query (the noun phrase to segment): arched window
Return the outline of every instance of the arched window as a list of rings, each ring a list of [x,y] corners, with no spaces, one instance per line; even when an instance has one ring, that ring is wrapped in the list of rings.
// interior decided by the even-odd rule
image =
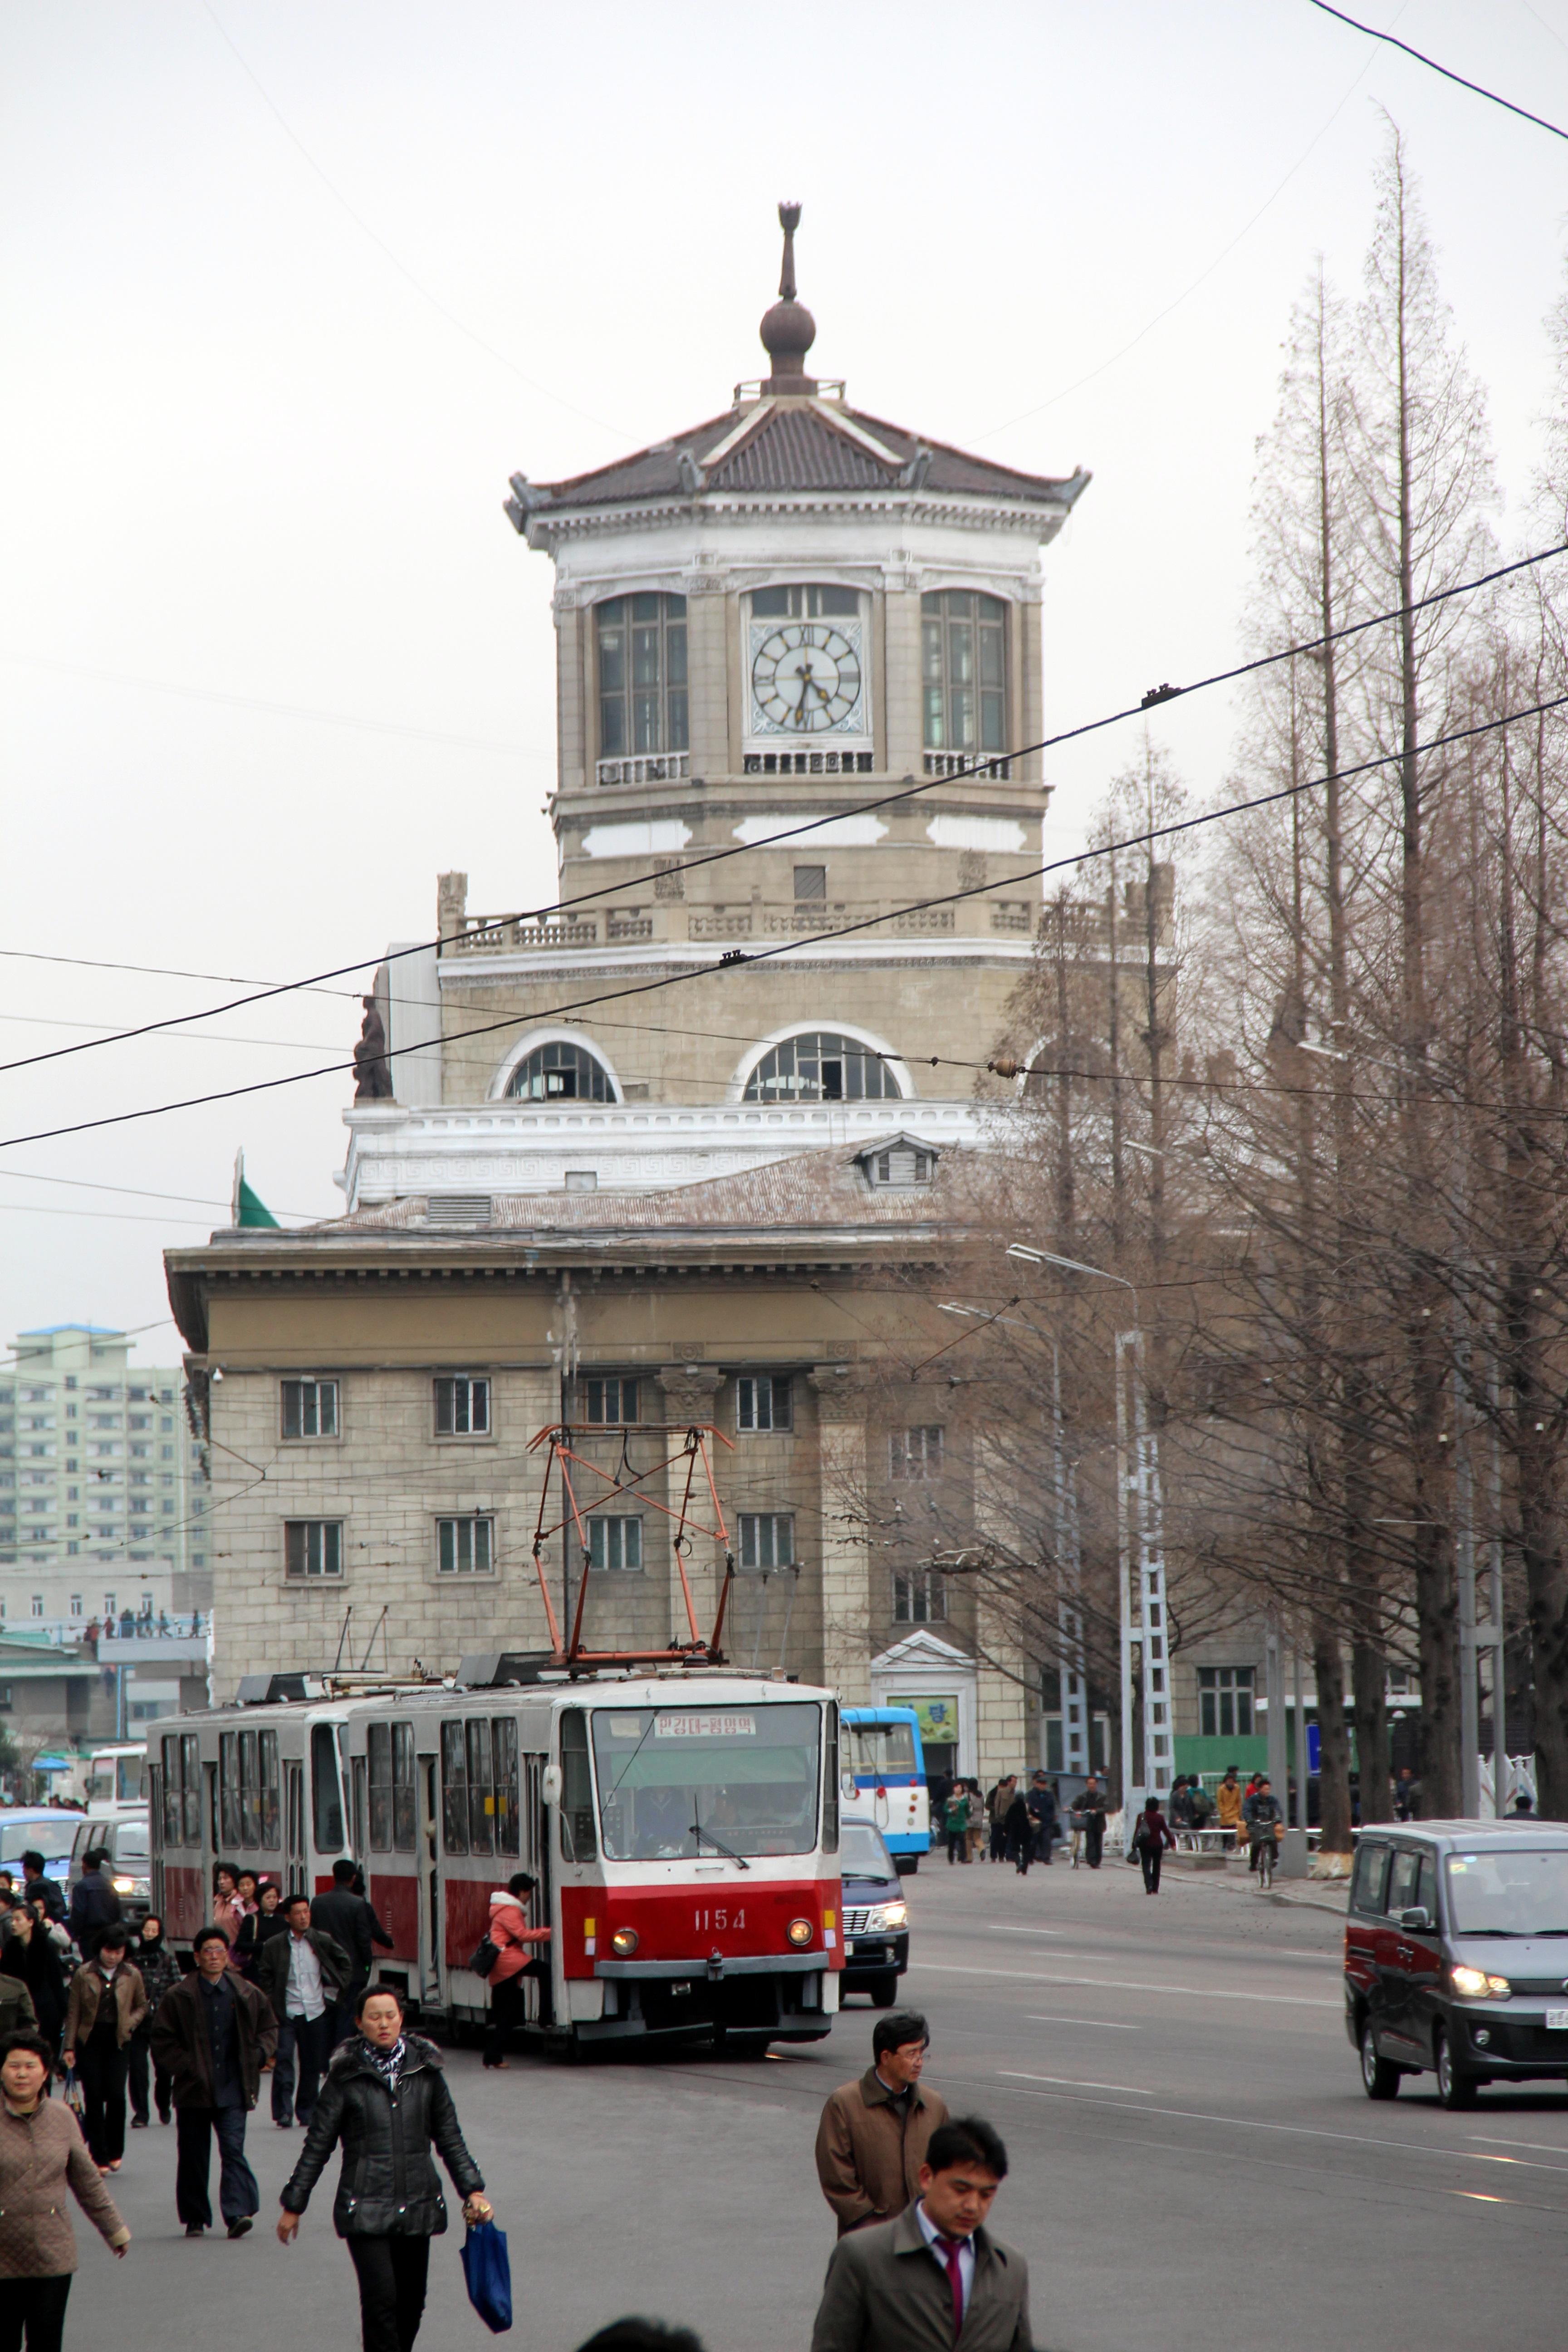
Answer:
[[[618,1099],[613,1080],[601,1062],[584,1047],[559,1039],[543,1044],[524,1057],[512,1072],[507,1087],[507,1097],[531,1102],[582,1101],[614,1102]]]
[[[837,1033],[810,1031],[789,1037],[770,1050],[759,1062],[747,1081],[742,1099],[749,1102],[780,1103],[901,1098],[901,1089],[887,1060],[862,1043]]]

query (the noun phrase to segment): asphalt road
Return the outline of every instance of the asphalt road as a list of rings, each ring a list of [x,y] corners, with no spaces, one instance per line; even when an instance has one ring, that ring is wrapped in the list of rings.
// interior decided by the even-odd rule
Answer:
[[[985,2113],[1004,2134],[1013,2160],[994,2222],[1030,2259],[1037,2343],[1053,2352],[1307,2352],[1353,2343],[1393,2352],[1465,2352],[1502,2341],[1510,2352],[1562,2352],[1568,2186],[1568,2098],[1550,2090],[1486,2091],[1473,2114],[1445,2115],[1425,2077],[1390,2106],[1366,2102],[1342,2021],[1339,1921],[1323,1911],[1277,1906],[1231,1881],[1171,1873],[1156,1899],[1122,1864],[1075,1874],[932,1863],[908,1885],[915,1923],[909,1990],[933,2023],[929,2077],[956,2109]],[[488,2076],[466,2050],[448,2058],[459,2114],[510,2241],[521,2348],[567,2352],[611,2317],[637,2309],[696,2326],[710,2352],[804,2352],[833,2230],[812,2171],[812,2140],[823,2096],[868,2063],[873,2012],[856,2000],[828,2042],[760,2063],[635,2059],[570,2068],[526,2059]],[[84,2223],[67,2343],[145,2346],[230,2334],[347,2348],[359,2341],[352,2269],[331,2231],[325,2183],[291,2251],[270,2235],[278,2192],[300,2143],[260,2116],[249,2126],[264,2216],[248,2240],[185,2242],[173,2216],[174,2132],[135,2132],[115,2193],[137,2236],[128,2260],[116,2265]],[[422,2352],[473,2352],[489,2338],[463,2299],[456,2228],[436,2246]]]

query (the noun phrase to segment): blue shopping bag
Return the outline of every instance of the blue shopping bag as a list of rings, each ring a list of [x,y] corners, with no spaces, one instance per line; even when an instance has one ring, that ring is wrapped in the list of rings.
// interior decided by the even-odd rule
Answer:
[[[490,2330],[497,2333],[510,2329],[512,2323],[511,2286],[506,2235],[491,2221],[470,2225],[459,2252],[470,2303]]]

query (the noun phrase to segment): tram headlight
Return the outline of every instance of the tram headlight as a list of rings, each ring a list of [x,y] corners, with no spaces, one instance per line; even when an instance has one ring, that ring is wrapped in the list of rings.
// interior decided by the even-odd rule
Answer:
[[[614,1932],[611,1940],[612,1949],[618,1958],[628,1959],[637,1948],[639,1939],[637,1931],[630,1927],[621,1927]]]
[[[815,1929],[813,1922],[805,1918],[797,1918],[790,1922],[786,1929],[787,1939],[794,1947],[802,1948],[807,1946],[814,1940]]]

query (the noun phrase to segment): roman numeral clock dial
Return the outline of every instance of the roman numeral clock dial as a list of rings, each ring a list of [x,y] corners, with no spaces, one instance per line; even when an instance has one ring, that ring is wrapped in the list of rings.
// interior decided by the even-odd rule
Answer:
[[[843,632],[825,622],[802,621],[784,624],[771,632],[756,648],[752,660],[752,688],[758,711],[771,727],[787,734],[808,735],[840,730],[858,709],[861,695],[861,667],[856,649]]]

